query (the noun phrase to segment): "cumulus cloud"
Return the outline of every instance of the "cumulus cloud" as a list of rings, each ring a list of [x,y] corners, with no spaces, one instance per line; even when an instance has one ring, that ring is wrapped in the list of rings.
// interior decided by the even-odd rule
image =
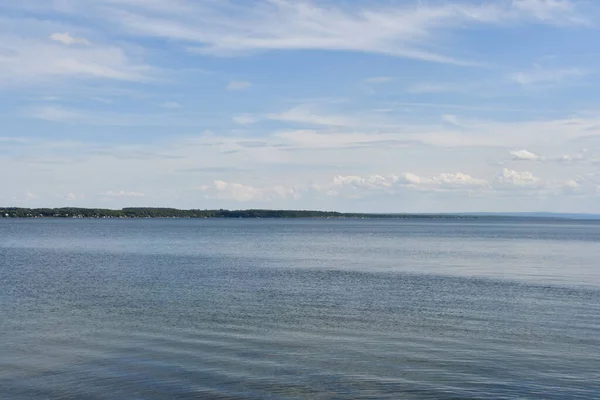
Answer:
[[[294,198],[298,196],[296,188],[279,185],[262,188],[244,184],[232,182],[227,182],[219,180],[215,180],[212,185],[204,185],[199,188],[209,198],[213,198],[225,200],[232,200],[240,202],[265,201],[271,201],[281,199]]]
[[[502,172],[496,177],[496,181],[502,184],[518,187],[530,187],[539,185],[541,182],[540,178],[536,177],[530,172],[526,171],[520,172],[510,169],[504,168]]]
[[[522,161],[537,161],[541,160],[541,157],[536,154],[529,151],[522,149],[524,150],[519,150],[511,151],[510,154],[513,160]]]
[[[573,157],[569,155],[563,155],[557,159],[557,161],[562,162],[569,163],[573,161]]]
[[[443,173],[432,178],[431,178],[430,182],[436,186],[444,188],[483,188],[488,186],[488,182],[483,179],[475,178],[470,175],[462,173]]]
[[[333,180],[333,186],[338,187],[346,187],[370,189],[385,189],[392,188],[395,183],[398,182],[398,177],[392,175],[386,177],[379,175],[372,175],[364,177],[356,176],[335,176]]]
[[[404,173],[399,176],[397,181],[405,185],[416,185],[420,184],[423,180],[422,178],[417,175],[410,173]]]
[[[562,186],[567,190],[571,190],[572,191],[576,190],[580,188],[580,184],[577,181],[573,180],[567,180],[569,181],[565,181]]]
[[[366,175],[336,175],[328,182],[317,184],[287,184],[259,187],[246,184],[217,180],[210,184],[199,188],[207,198],[245,202],[265,202],[306,198],[317,198],[321,196],[351,199],[357,199],[375,196],[402,196],[402,193],[422,193],[426,192],[443,193],[493,195],[495,190],[521,190],[525,193],[566,194],[582,191],[581,181],[573,180],[545,182],[528,171],[517,171],[505,168],[492,182],[464,173],[443,173],[429,177],[425,177],[410,173],[382,175],[378,174]]]
[[[554,160],[558,162],[565,164],[573,164],[578,163],[589,162],[594,163],[593,156],[587,148],[585,148],[580,151],[574,154],[566,154],[559,157]]]
[[[337,176],[333,179],[332,192],[337,194],[336,188],[351,188],[355,190],[362,189],[367,195],[369,191],[377,190],[381,190],[389,192],[394,192],[399,189],[429,191],[475,190],[481,190],[489,187],[489,183],[484,179],[476,178],[470,175],[462,173],[444,173],[428,178],[419,176],[412,173],[404,173],[399,175],[392,175],[384,176],[380,175],[360,176]]]
[[[238,91],[248,89],[251,85],[251,83],[246,81],[230,81],[227,86],[227,90],[232,91]]]
[[[350,175],[337,175],[328,183],[313,185],[306,184],[286,185],[279,185],[260,187],[239,183],[217,180],[209,185],[204,185],[199,188],[207,198],[213,198],[225,200],[233,200],[241,202],[266,201],[297,199],[309,194],[351,198],[359,198],[384,193],[391,195],[395,194],[402,190],[437,191],[485,190],[489,185],[487,181],[461,173],[445,173],[429,178],[423,178],[411,173],[405,173],[397,175],[380,175],[376,174],[364,176]]]
[[[70,46],[71,45],[77,45],[75,44],[84,45],[89,45],[90,43],[87,39],[74,37],[68,33],[54,33],[50,35],[50,39]]]

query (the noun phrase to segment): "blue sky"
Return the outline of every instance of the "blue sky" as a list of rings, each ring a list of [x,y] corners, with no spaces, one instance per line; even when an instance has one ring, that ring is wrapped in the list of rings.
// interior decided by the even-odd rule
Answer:
[[[0,204],[8,206],[83,206],[87,207],[164,206],[187,208],[305,208],[379,212],[527,211],[600,212],[600,93],[598,87],[600,3],[589,0],[500,0],[496,1],[392,0],[370,1],[206,0],[25,0],[0,3],[0,168],[2,180]]]

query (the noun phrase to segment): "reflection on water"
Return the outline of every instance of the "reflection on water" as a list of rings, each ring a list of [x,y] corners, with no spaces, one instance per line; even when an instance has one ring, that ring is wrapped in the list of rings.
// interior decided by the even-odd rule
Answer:
[[[30,221],[0,221],[0,390],[7,399],[77,398],[124,399],[215,398],[219,399],[310,398],[494,398],[587,399],[600,398],[600,267],[596,260],[600,251],[600,225],[589,223],[479,223],[379,221],[190,221],[186,220],[116,221]]]

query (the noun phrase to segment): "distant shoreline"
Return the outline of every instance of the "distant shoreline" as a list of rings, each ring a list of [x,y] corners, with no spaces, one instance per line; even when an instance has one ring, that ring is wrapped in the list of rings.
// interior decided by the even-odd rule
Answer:
[[[236,219],[240,218],[249,219],[388,219],[412,219],[429,220],[433,219],[456,220],[600,220],[600,215],[588,214],[520,213],[360,213],[346,213],[331,211],[250,209],[242,210],[213,210],[162,208],[141,207],[117,209],[85,208],[34,208],[0,207],[0,218],[60,218],[83,219],[130,219],[149,218],[210,219]]]

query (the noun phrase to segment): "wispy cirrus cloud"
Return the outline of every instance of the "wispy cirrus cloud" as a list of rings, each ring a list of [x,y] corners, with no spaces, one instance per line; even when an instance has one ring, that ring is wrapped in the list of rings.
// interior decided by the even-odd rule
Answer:
[[[313,105],[300,105],[281,112],[268,114],[267,119],[278,121],[311,125],[346,127],[358,126],[360,124],[358,119],[344,114],[338,115],[324,112],[318,109]]]
[[[163,38],[181,42],[191,51],[208,55],[239,55],[259,51],[317,49],[377,53],[436,62],[463,64],[468,62],[436,51],[432,45],[446,31],[461,29],[465,26],[486,24],[505,25],[526,21],[557,25],[581,24],[586,21],[574,4],[565,0],[511,0],[481,3],[466,1],[447,3],[420,3],[393,5],[372,5],[362,8],[325,6],[313,1],[292,1],[284,0],[247,2],[249,3],[172,1],[158,0],[149,2],[97,0],[91,4],[123,30],[131,35]]]
[[[544,68],[537,66],[534,68],[513,73],[508,77],[513,81],[521,85],[526,86],[540,85],[557,84],[565,81],[582,77],[588,74],[587,70],[579,68]]]
[[[0,58],[0,85],[7,86],[47,83],[55,83],[55,80],[78,78],[97,79],[105,79],[125,81],[140,81],[148,79],[151,67],[140,62],[130,55],[122,48],[112,45],[88,43],[84,46],[73,46],[68,44],[83,43],[78,39],[60,34],[52,39],[48,37],[43,39],[12,34],[0,34],[1,47],[6,56]]]
[[[28,117],[41,120],[53,122],[89,122],[92,118],[84,113],[58,106],[45,106],[31,109],[27,114]]]
[[[127,113],[115,111],[99,111],[94,109],[84,108],[76,108],[57,105],[49,105],[47,106],[36,106],[23,110],[21,116],[27,119],[32,119],[59,124],[84,125],[107,126],[180,126],[198,126],[202,123],[188,114],[178,115],[174,112],[180,108],[174,105],[166,106],[164,112],[160,113],[153,112],[141,113]]]
[[[68,33],[57,33],[50,34],[50,39],[67,45],[90,45],[90,43],[87,39],[75,37]]]
[[[514,0],[512,6],[520,12],[528,14],[536,20],[544,22],[560,24],[585,24],[589,23],[588,19],[582,14],[575,12],[576,5],[571,1],[566,0]]]

